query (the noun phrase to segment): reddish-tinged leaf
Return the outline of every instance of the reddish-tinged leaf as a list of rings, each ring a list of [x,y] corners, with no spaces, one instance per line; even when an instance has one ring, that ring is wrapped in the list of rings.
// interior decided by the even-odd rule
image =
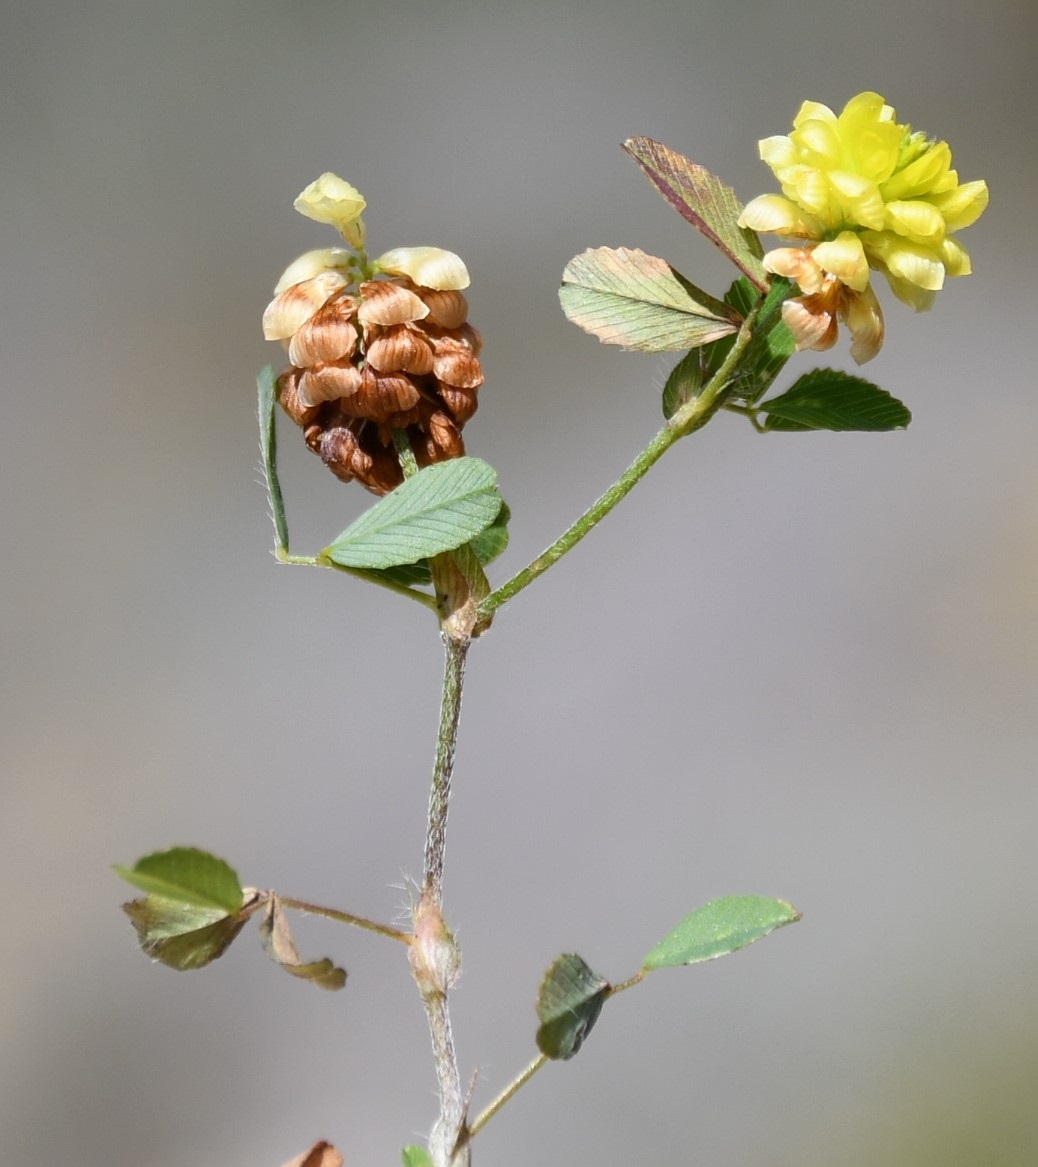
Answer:
[[[743,207],[732,188],[704,168],[659,142],[647,137],[632,137],[625,142],[623,148],[633,158],[666,201],[700,232],[728,256],[758,288],[764,291],[768,288],[768,278],[761,263],[762,249],[756,233],[737,224]]]
[[[736,311],[690,283],[663,260],[634,249],[602,247],[588,250],[572,259],[565,268],[559,298],[567,318],[605,343],[618,344],[627,349],[649,352],[680,351],[695,348],[736,331],[741,318]]]

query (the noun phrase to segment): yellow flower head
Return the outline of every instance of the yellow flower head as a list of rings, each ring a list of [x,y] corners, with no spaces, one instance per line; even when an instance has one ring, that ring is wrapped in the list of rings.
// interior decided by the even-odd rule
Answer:
[[[805,241],[801,247],[775,250],[764,257],[765,268],[795,280],[806,295],[798,302],[788,301],[783,314],[801,348],[828,347],[836,338],[832,326],[805,328],[819,297],[849,326],[855,341],[851,352],[861,362],[876,354],[882,342],[882,316],[869,284],[869,268],[883,272],[896,296],[918,311],[930,308],[946,277],[970,274],[970,258],[953,233],[975,222],[988,203],[986,182],[959,183],[947,143],[932,140],[895,121],[895,111],[876,93],[864,92],[851,99],[839,115],[820,103],[805,101],[795,119],[792,134],[762,139],[759,153],[778,178],[784,195],[764,195],[751,201],[740,216],[740,225]]]

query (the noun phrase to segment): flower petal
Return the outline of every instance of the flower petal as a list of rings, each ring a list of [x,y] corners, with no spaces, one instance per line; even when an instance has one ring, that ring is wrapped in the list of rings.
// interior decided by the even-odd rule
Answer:
[[[335,226],[351,246],[362,249],[365,239],[365,231],[361,215],[366,206],[366,201],[357,189],[332,172],[325,172],[299,195],[294,203],[295,210],[315,221]]]
[[[850,231],[843,231],[834,240],[817,244],[812,253],[815,263],[856,292],[863,292],[869,285],[869,264],[859,235]]]
[[[417,285],[439,290],[459,290],[468,287],[470,282],[469,275],[463,261],[454,253],[434,247],[403,247],[386,252],[374,261],[375,268],[387,274],[407,276]]]

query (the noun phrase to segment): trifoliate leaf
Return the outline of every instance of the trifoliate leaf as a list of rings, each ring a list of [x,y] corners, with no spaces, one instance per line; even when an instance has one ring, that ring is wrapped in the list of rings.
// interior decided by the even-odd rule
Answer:
[[[180,971],[189,971],[203,967],[222,955],[237,936],[250,915],[248,911],[230,914],[218,908],[200,907],[151,895],[122,906],[133,924],[142,950],[150,957]]]
[[[779,927],[800,920],[800,915],[792,905],[780,900],[754,896],[731,896],[715,900],[692,912],[648,953],[642,966],[647,970],[678,966],[701,962],[731,953],[752,943]]]
[[[151,854],[138,860],[132,868],[114,867],[117,874],[134,886],[150,894],[179,904],[219,910],[225,914],[235,912],[242,906],[244,894],[235,871],[224,861],[197,848],[177,847],[165,851]]]
[[[604,342],[643,352],[679,351],[696,347],[737,330],[738,316],[721,302],[691,284],[664,261],[638,250],[603,248],[590,249],[568,262],[559,295],[564,314],[574,323]]]
[[[768,415],[763,427],[770,431],[814,430],[883,432],[907,427],[911,420],[911,413],[904,404],[879,387],[863,379],[841,371],[821,368],[813,370],[803,375],[784,393],[759,405],[760,410]]]
[[[301,963],[279,896],[271,892],[260,928],[261,943],[270,958],[291,975],[310,981],[319,987],[330,990],[337,990],[344,987],[347,979],[346,970],[336,967],[328,957],[315,962]]]
[[[428,466],[402,483],[352,523],[319,557],[348,567],[381,569],[412,563],[462,546],[495,522],[503,502],[496,488],[496,472],[484,461],[468,456]]]
[[[701,166],[659,142],[647,137],[632,137],[625,142],[623,148],[637,163],[665,200],[702,234],[719,248],[760,290],[766,290],[769,282],[761,261],[763,250],[756,232],[737,225],[743,206],[732,188]]]
[[[277,552],[284,554],[288,552],[288,534],[283,499],[276,467],[276,439],[275,416],[276,389],[273,367],[268,365],[257,376],[258,398],[258,414],[262,463],[275,530]]]
[[[603,1004],[611,989],[607,981],[592,971],[578,954],[564,954],[556,959],[546,973],[539,990],[536,1012],[541,1022],[536,1037],[538,1047],[548,1058],[566,1060],[576,1055],[597,1020]]]

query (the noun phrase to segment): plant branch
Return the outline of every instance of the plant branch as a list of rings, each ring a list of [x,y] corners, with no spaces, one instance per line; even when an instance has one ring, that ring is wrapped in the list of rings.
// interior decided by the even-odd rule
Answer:
[[[549,1060],[546,1055],[541,1054],[508,1085],[468,1126],[468,1134],[470,1138],[475,1136],[487,1123]]]
[[[702,427],[725,403],[734,370],[753,337],[753,329],[759,315],[768,300],[764,300],[746,318],[726,359],[699,394],[679,408],[615,483],[550,546],[529,564],[477,605],[480,619],[487,618],[551,567],[593,529],[633,488],[676,441]]]
[[[284,907],[310,914],[316,915],[374,932],[380,935],[409,944],[412,942],[412,936],[404,931],[349,913],[285,896],[279,894],[278,898]]]

